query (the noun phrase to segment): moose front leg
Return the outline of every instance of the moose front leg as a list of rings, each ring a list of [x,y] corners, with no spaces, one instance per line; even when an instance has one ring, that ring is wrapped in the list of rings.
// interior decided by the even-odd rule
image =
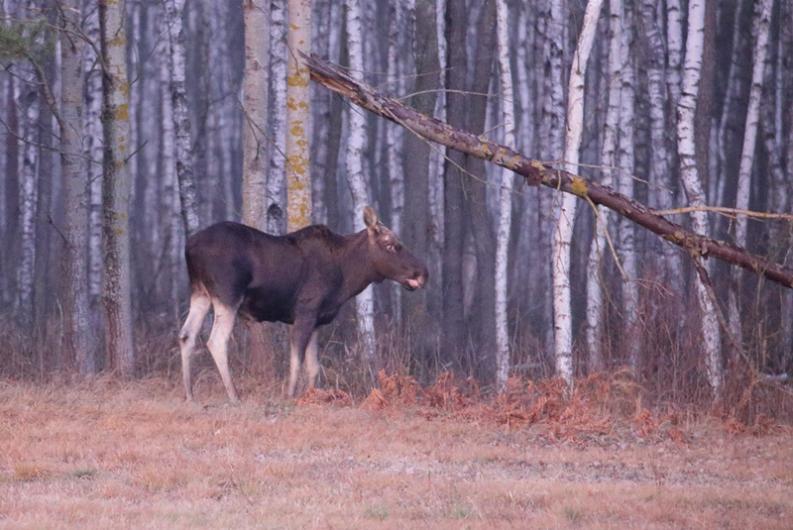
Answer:
[[[290,373],[288,391],[288,397],[293,398],[295,394],[301,359],[304,355],[315,328],[316,318],[303,318],[301,319],[296,319],[290,330]]]

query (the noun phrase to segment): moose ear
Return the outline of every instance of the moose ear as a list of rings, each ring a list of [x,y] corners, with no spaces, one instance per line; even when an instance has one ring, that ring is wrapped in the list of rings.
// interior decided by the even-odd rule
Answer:
[[[379,220],[377,215],[374,210],[370,206],[365,206],[363,213],[363,219],[365,224],[367,228],[376,232],[378,227]]]

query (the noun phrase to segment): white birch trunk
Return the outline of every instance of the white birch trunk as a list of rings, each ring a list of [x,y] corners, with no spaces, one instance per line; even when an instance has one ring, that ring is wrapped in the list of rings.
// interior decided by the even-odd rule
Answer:
[[[502,169],[500,181],[502,182],[499,198],[495,267],[495,276],[496,372],[496,383],[499,391],[503,391],[506,385],[510,367],[510,352],[508,318],[508,257],[512,219],[512,210],[514,173]],[[509,17],[506,0],[497,0],[496,8],[498,61],[500,76],[500,97],[502,114],[501,119],[504,135],[504,145],[516,148],[514,105],[514,93],[510,60]]]
[[[623,14],[624,20],[621,40],[622,44],[620,52],[622,57],[620,107],[617,169],[617,190],[627,197],[634,197],[634,171],[635,165],[634,142],[635,100],[635,74],[630,51],[633,47],[632,20],[626,9]],[[622,349],[627,353],[629,363],[635,372],[640,366],[640,343],[637,325],[639,306],[638,277],[638,268],[635,247],[635,224],[625,218],[620,218],[618,226],[619,230],[618,253],[626,276],[622,283],[623,325],[623,334]]]
[[[683,44],[682,17],[682,9],[681,0],[666,0],[667,6],[666,12],[667,14],[667,81],[669,93],[673,105],[677,105],[680,96],[681,86],[681,68]]]
[[[690,206],[705,206],[705,198],[702,183],[697,170],[695,142],[695,115],[702,64],[705,16],[705,0],[690,0],[689,4],[686,49],[681,94],[677,107],[678,120],[677,127],[678,150],[682,183]],[[697,296],[700,308],[704,351],[707,376],[714,398],[720,398],[723,383],[723,372],[720,345],[720,331],[714,301],[710,297],[706,287],[698,277],[696,283]],[[694,232],[707,236],[710,232],[709,221],[706,212],[698,211],[691,214],[691,225]]]
[[[736,201],[736,210],[747,210],[750,202],[751,178],[758,128],[761,100],[762,100],[771,15],[773,0],[760,0],[755,7],[754,33],[755,39],[751,85],[745,123],[742,149],[739,168]],[[740,347],[743,341],[741,325],[739,293],[741,274],[737,268],[732,271],[732,283],[729,300],[729,324],[732,337]],[[735,244],[746,248],[748,220],[746,216],[738,214],[736,218],[735,231]]]
[[[347,176],[352,196],[354,213],[353,217],[354,229],[358,231],[365,228],[362,217],[363,208],[370,204],[369,188],[364,171],[364,151],[366,144],[366,118],[359,109],[348,106],[349,133],[347,139],[346,162]],[[375,364],[376,346],[374,323],[374,310],[373,289],[370,285],[355,298],[359,335],[363,356],[371,368]],[[363,37],[361,23],[361,7],[360,0],[346,0],[347,9],[346,14],[349,60],[350,69],[360,75],[363,71]]]
[[[168,23],[169,37],[171,48],[171,79],[170,88],[175,128],[176,154],[176,171],[179,187],[181,210],[186,235],[194,233],[200,226],[192,155],[191,132],[190,118],[186,95],[185,62],[185,37],[182,18],[186,0],[165,0],[166,16]]]
[[[271,5],[271,41],[270,70],[273,106],[271,120],[272,141],[271,160],[266,189],[266,200],[267,232],[274,234],[283,234],[286,229],[286,188],[287,112],[287,57],[290,52],[287,47],[287,6],[285,0],[274,0]]]
[[[557,372],[571,388],[573,380],[573,342],[570,276],[571,245],[577,198],[569,194],[564,194],[554,230],[552,250],[555,336],[556,366]],[[568,171],[577,172],[583,129],[584,95],[585,89],[585,72],[596,32],[597,22],[602,5],[602,0],[589,0],[586,7],[583,25],[574,54],[569,78],[566,117],[566,129],[564,155],[565,167]]]
[[[444,169],[444,149],[435,146],[431,149],[430,158],[429,192],[430,198],[430,214],[432,221],[432,225],[435,229],[432,235],[431,244],[433,255],[437,257],[436,264],[433,271],[438,285],[442,285],[442,268],[440,264],[441,249],[444,241],[444,212],[443,205],[444,189],[442,176]],[[446,0],[436,0],[436,36],[438,44],[438,58],[441,72],[445,71],[447,58],[446,53],[445,14]],[[442,89],[438,94],[435,107],[434,117],[442,121],[446,121],[446,96]],[[445,75],[440,75],[441,86],[445,81]]]
[[[396,124],[380,120],[385,128],[386,162],[391,202],[391,225],[394,230],[401,232],[405,195],[401,155],[403,150],[402,133],[403,128]],[[390,25],[388,36],[387,59],[387,79],[395,94],[401,94],[400,70],[398,66],[399,48],[399,31],[404,17],[399,3],[390,5],[389,10]],[[402,289],[398,284],[391,285],[392,314],[398,319],[402,313],[401,309]]]
[[[32,324],[34,305],[34,281],[36,266],[36,220],[38,213],[38,178],[39,156],[39,125],[40,104],[36,81],[29,68],[22,68],[29,75],[22,78],[26,85],[21,87],[19,96],[25,98],[27,105],[18,100],[17,107],[25,110],[21,114],[22,120],[23,139],[19,151],[20,158],[19,207],[20,257],[17,269],[17,309],[20,322],[27,326]]]
[[[170,62],[171,48],[169,39],[164,38],[160,41],[159,74],[161,93],[161,138],[160,153],[163,192],[160,198],[161,210],[164,215],[164,239],[167,245],[166,252],[169,281],[169,293],[171,305],[178,320],[179,294],[179,273],[181,266],[184,235],[176,170],[175,124],[173,114],[173,104],[170,96],[171,72]],[[162,17],[162,27],[167,36],[167,19]]]
[[[311,0],[289,0],[288,5],[289,15],[288,38],[289,55],[287,65],[287,226],[287,231],[292,231],[311,224],[312,187],[310,161],[310,122],[311,116],[309,82],[309,73],[298,53],[311,54]]]
[[[622,31],[623,9],[622,0],[609,0],[609,28],[610,33],[608,67],[608,91],[606,115],[604,126],[600,162],[603,171],[601,183],[606,186],[613,186],[613,171],[616,164],[616,155],[622,87]],[[603,298],[602,258],[606,253],[606,238],[610,216],[605,209],[596,208],[597,215],[594,239],[590,248],[587,264],[587,281],[586,338],[588,349],[590,370],[600,371],[605,368],[603,353],[603,324],[605,316]]]
[[[548,10],[543,13],[545,20],[544,54],[550,66],[550,73],[544,77],[544,104],[541,134],[544,141],[543,158],[547,160],[560,160],[564,155],[564,100],[563,69],[566,27],[561,0],[550,0]],[[564,348],[565,339],[563,329],[557,332],[556,318],[560,318],[562,327],[564,327],[565,314],[564,301],[555,299],[553,289],[553,267],[564,265],[553,262],[552,242],[558,216],[555,212],[561,212],[563,199],[557,194],[551,196],[541,193],[538,198],[540,214],[540,224],[538,248],[543,266],[542,274],[538,276],[538,286],[537,293],[543,293],[542,297],[544,301],[543,314],[554,316],[553,320],[548,319],[545,337],[547,351],[554,351],[557,374],[566,379],[572,378],[572,352]],[[560,342],[556,343],[558,337]]]
[[[650,58],[647,64],[647,80],[650,123],[650,138],[652,146],[650,157],[650,175],[651,190],[650,197],[651,205],[660,209],[671,209],[674,204],[676,181],[671,169],[669,145],[668,141],[667,100],[668,88],[665,82],[665,52],[664,39],[661,32],[661,22],[657,18],[657,3],[653,0],[643,0],[640,9],[644,29],[649,47]],[[661,242],[661,249],[667,281],[679,291],[682,276],[682,264],[680,254],[674,245]]]
[[[244,52],[245,61],[242,85],[243,101],[243,171],[242,194],[242,222],[257,229],[265,230],[267,217],[266,207],[267,153],[268,120],[267,122],[268,91],[269,47],[270,40],[269,29],[269,0],[244,0],[243,5],[243,13],[245,29]]]
[[[102,74],[96,51],[100,48],[99,7],[94,3],[88,6],[85,14],[84,31],[91,45],[85,47],[83,66],[86,77],[86,100],[83,126],[87,142],[84,146],[84,155],[88,161],[87,170],[89,181],[89,217],[88,260],[89,290],[92,307],[97,305],[102,288],[103,253],[102,248],[102,174],[104,150],[101,119],[102,103]]]
[[[132,330],[130,253],[129,244],[129,214],[130,180],[128,164],[130,133],[129,125],[128,98],[130,86],[127,76],[125,51],[127,40],[123,22],[125,1],[103,4],[102,44],[103,60],[106,85],[103,89],[105,162],[103,173],[103,246],[104,253],[103,300],[107,355],[124,378],[134,375],[135,359]]]

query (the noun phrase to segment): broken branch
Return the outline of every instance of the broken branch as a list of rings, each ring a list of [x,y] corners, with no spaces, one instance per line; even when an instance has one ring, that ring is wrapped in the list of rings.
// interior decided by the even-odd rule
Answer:
[[[331,90],[352,101],[361,107],[401,125],[423,138],[491,162],[523,176],[528,185],[542,185],[576,195],[608,208],[657,234],[669,242],[683,248],[694,258],[712,256],[751,271],[793,289],[793,270],[755,255],[740,247],[695,233],[665,218],[657,211],[610,188],[588,180],[581,176],[554,167],[541,161],[528,158],[510,148],[469,132],[454,128],[446,123],[423,114],[391,97],[384,96],[368,85],[351,77],[339,67],[317,57],[301,54],[310,72],[311,78]]]

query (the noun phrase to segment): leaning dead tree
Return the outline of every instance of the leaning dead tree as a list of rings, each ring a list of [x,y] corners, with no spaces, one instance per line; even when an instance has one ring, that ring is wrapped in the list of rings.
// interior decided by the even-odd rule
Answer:
[[[468,132],[452,127],[446,123],[418,112],[397,99],[380,94],[373,88],[351,77],[339,67],[317,57],[303,55],[311,74],[312,79],[369,111],[402,125],[413,133],[425,139],[491,162],[514,172],[523,177],[528,185],[542,185],[575,195],[595,205],[601,205],[638,224],[687,251],[693,258],[714,257],[746,269],[793,289],[793,269],[771,262],[740,247],[695,233],[682,226],[667,219],[657,211],[614,190],[538,160],[530,159],[508,147]]]

